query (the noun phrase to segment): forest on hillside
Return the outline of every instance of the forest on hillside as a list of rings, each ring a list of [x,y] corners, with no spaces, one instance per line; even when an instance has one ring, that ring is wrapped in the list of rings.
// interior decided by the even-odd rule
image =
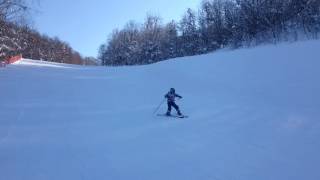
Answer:
[[[254,46],[266,43],[275,43],[285,41],[295,41],[303,39],[318,39],[320,30],[320,0],[203,0],[198,10],[187,9],[180,21],[174,21],[164,24],[159,16],[147,15],[144,23],[137,23],[133,21],[128,22],[122,30],[118,29],[114,30],[105,43],[100,46],[98,58],[101,60],[103,65],[114,66],[148,64],[172,58],[179,57],[197,55],[215,51],[222,48],[237,48]]]
[[[95,65],[97,64],[95,58],[89,57],[82,57],[79,52],[73,50],[71,46],[67,43],[63,41],[56,37],[55,38],[49,37],[45,35],[40,34],[36,29],[30,27],[25,17],[30,18],[30,12],[32,9],[32,4],[28,3],[30,1],[24,0],[0,0],[0,61],[6,60],[8,58],[20,54],[25,58],[48,61],[63,63],[76,64]]]

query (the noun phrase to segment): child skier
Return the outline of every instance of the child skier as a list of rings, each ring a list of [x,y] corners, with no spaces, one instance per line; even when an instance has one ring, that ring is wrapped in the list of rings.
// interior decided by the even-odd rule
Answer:
[[[177,112],[178,115],[181,116],[182,116],[181,112],[180,112],[179,108],[176,104],[175,102],[175,98],[177,97],[181,99],[183,97],[175,93],[175,89],[173,88],[171,88],[169,92],[165,95],[165,98],[167,98],[167,102],[168,108],[166,115],[169,116],[171,115],[171,111],[172,107],[173,106]]]

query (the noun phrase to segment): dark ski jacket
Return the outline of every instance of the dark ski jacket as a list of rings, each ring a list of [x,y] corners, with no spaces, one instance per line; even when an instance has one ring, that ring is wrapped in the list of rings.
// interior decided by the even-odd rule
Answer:
[[[182,98],[183,97],[175,93],[169,92],[165,95],[165,98],[167,98],[167,101],[170,102],[175,102],[175,98],[178,97],[178,98]]]

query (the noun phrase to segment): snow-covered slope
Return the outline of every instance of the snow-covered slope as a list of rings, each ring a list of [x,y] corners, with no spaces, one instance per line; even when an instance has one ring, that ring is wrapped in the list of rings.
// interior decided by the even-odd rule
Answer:
[[[117,180],[276,180],[320,180],[320,153],[320,70],[320,40],[298,43],[222,52],[201,56],[182,58],[146,66],[109,68],[88,68],[26,60],[16,64],[0,69],[0,180],[100,180],[104,179]],[[178,102],[183,113],[191,116],[186,119],[178,119],[155,116],[152,113],[162,100],[164,95],[171,87],[175,87],[177,92],[185,98]],[[166,112],[165,103],[158,112]]]

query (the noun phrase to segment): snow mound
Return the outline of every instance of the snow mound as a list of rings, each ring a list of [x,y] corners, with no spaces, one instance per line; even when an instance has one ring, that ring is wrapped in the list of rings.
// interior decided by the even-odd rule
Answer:
[[[47,61],[35,60],[27,59],[23,59],[21,60],[14,63],[12,63],[16,65],[29,66],[46,67],[64,68],[68,68],[77,67],[77,65],[73,65],[61,63],[51,62]]]

